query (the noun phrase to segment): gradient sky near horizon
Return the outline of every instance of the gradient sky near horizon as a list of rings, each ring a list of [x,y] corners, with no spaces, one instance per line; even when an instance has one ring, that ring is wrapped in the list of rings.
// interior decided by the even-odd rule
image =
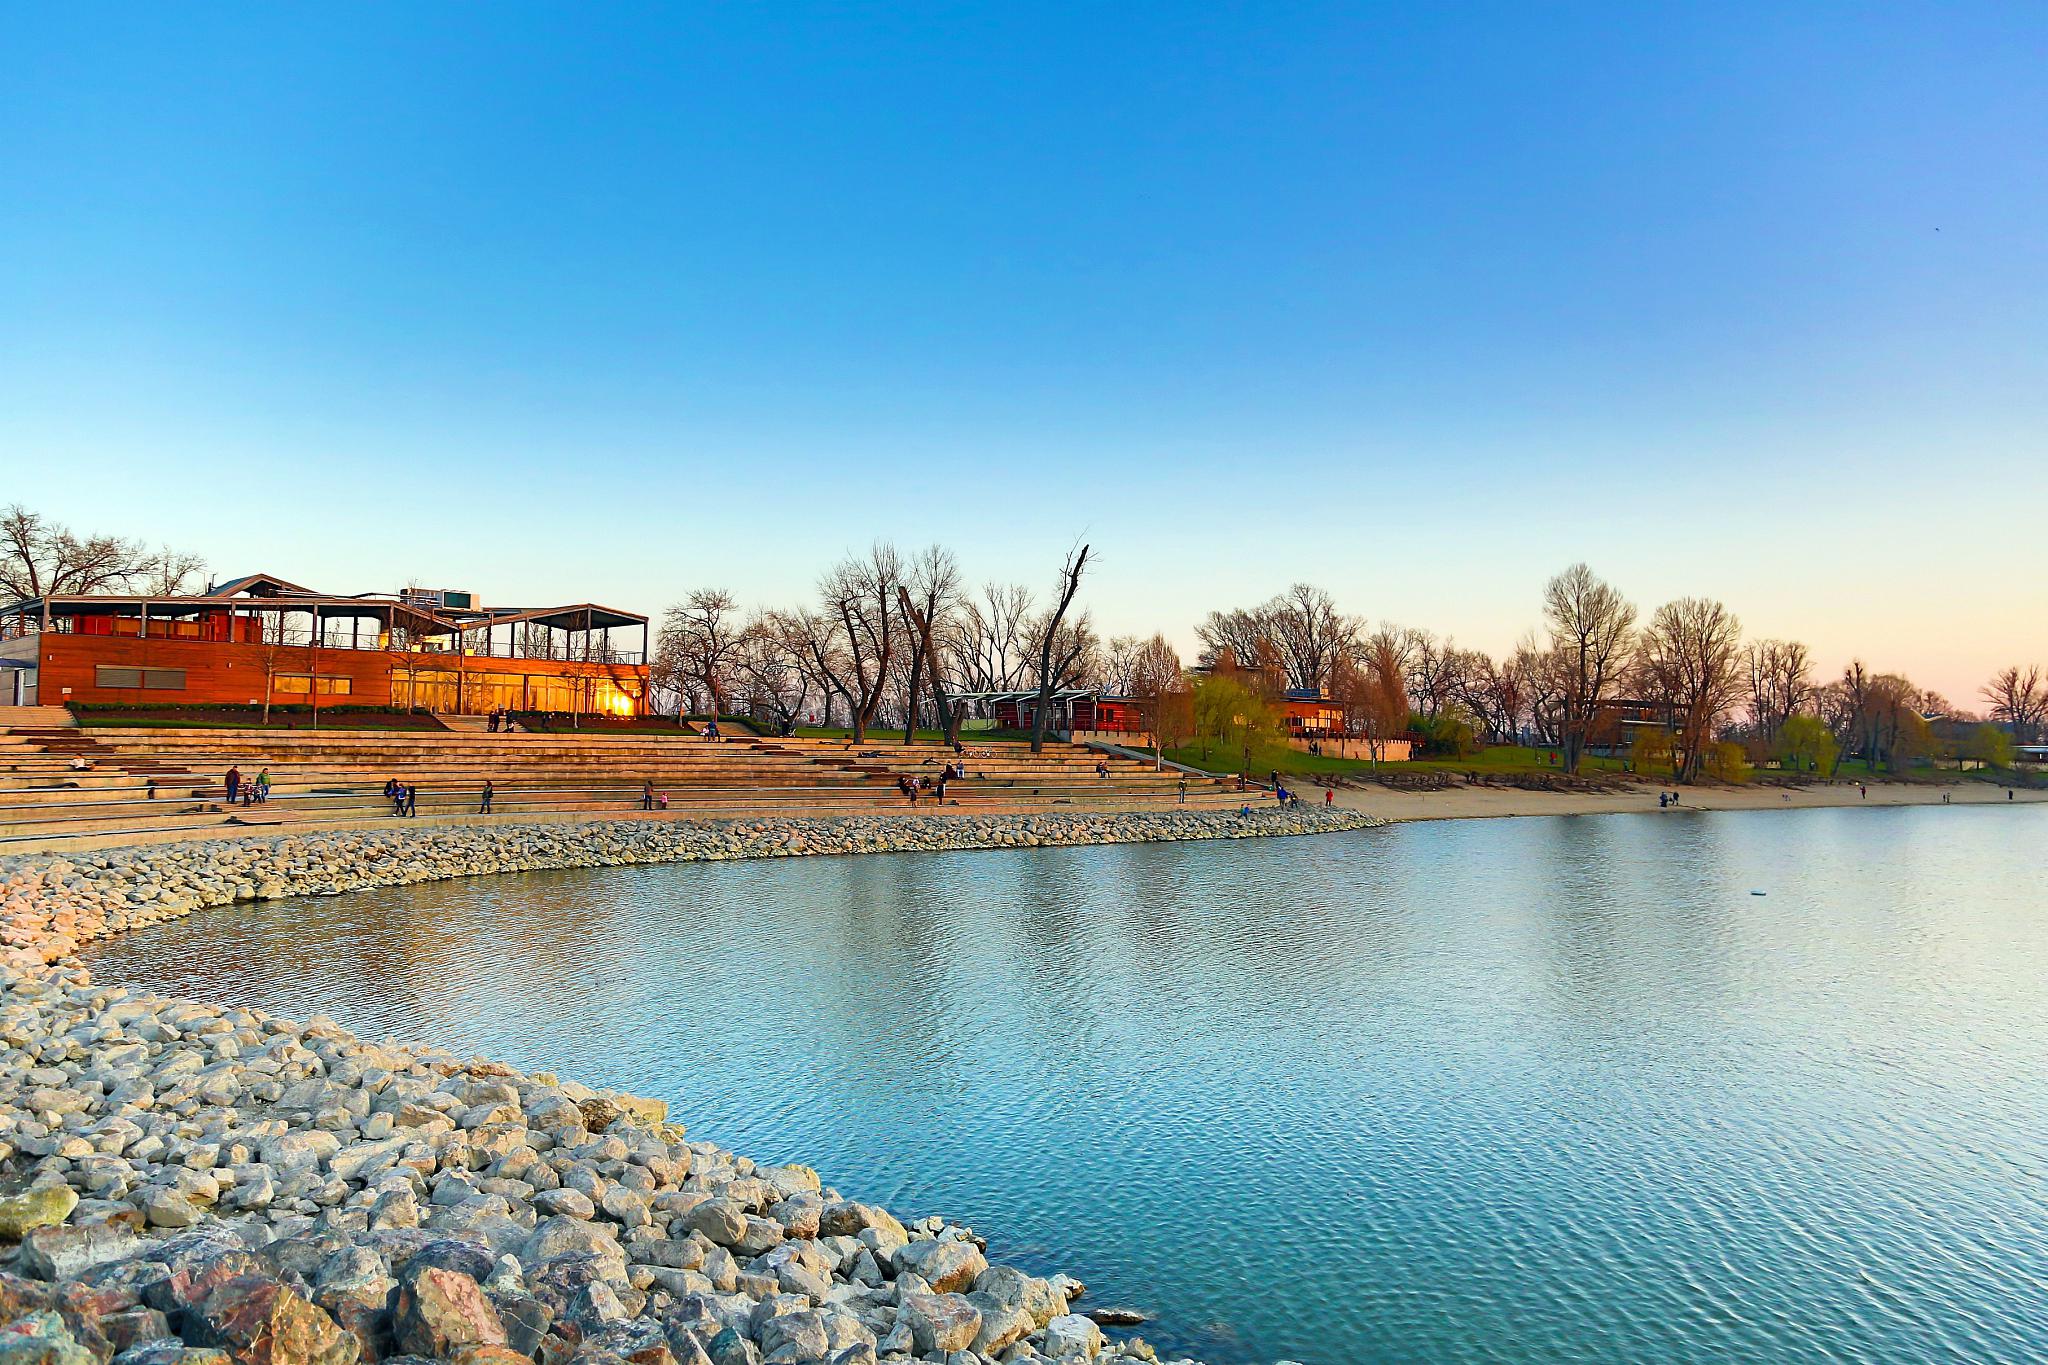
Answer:
[[[1415,5],[58,6],[0,3],[0,501],[202,552],[221,574],[262,569],[343,592],[417,579],[509,603],[590,599],[653,612],[691,586],[725,584],[754,604],[798,599],[829,560],[876,537],[953,545],[971,578],[1045,582],[1076,536],[1102,556],[1087,598],[1106,631],[1166,631],[1185,645],[1209,607],[1250,604],[1301,578],[1327,585],[1349,609],[1499,650],[1536,620],[1542,579],[1583,558],[1640,602],[1718,595],[1757,633],[1804,637],[1830,667],[1856,653],[1970,703],[1993,667],[2048,652],[2048,8],[2037,4]]]

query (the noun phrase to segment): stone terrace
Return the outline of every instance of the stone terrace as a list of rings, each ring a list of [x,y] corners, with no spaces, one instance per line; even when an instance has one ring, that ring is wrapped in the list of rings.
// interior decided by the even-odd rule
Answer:
[[[135,728],[23,727],[0,731],[0,847],[51,846],[84,847],[152,838],[218,835],[240,825],[345,827],[392,818],[382,788],[391,779],[420,787],[420,818],[473,820],[484,781],[495,784],[494,818],[546,814],[575,818],[639,811],[646,784],[665,797],[667,818],[888,813],[911,809],[896,784],[901,774],[934,779],[954,755],[936,746],[734,736],[718,742],[686,735]],[[1143,810],[1183,804],[1179,773],[1057,742],[1037,756],[1018,743],[979,743],[962,758],[970,775],[948,785],[945,809],[978,814],[1025,813],[1040,810]],[[226,805],[224,775],[231,766],[249,780],[265,769],[271,776],[270,800],[256,807]],[[1191,809],[1229,809],[1242,798],[1219,782],[1194,777],[1184,798]],[[915,809],[930,810],[933,798],[924,793]]]

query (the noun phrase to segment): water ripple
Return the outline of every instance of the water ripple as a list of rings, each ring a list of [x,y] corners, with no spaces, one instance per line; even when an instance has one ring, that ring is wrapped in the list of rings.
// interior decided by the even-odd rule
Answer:
[[[849,1192],[975,1221],[1008,1258],[1088,1277],[1103,1302],[1133,1302],[1163,1315],[1147,1336],[1223,1364],[1392,1362],[2029,1361],[2048,1357],[2048,905],[2039,862],[2048,812],[1810,811],[1437,824],[1307,840],[803,860],[532,874],[228,910],[105,944],[90,955],[99,975],[302,1015],[324,1010],[370,1036],[422,1038],[668,1098],[693,1131],[764,1159],[807,1159]]]

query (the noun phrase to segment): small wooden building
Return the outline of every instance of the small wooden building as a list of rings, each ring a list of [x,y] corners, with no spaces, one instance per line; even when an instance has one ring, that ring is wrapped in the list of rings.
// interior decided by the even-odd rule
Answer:
[[[1119,733],[1141,733],[1147,728],[1137,699],[1088,688],[1055,689],[1048,701],[1048,730],[1061,732],[1088,731]],[[969,694],[960,699],[982,703],[998,727],[1019,730],[1032,729],[1039,700],[1037,689]]]
[[[283,704],[412,708],[478,715],[498,709],[631,716],[647,712],[647,617],[589,603],[547,608],[482,608],[469,594],[329,595],[263,573],[235,579],[192,596],[57,595],[0,606],[0,656],[34,673],[35,698],[45,705],[102,704],[182,706]]]

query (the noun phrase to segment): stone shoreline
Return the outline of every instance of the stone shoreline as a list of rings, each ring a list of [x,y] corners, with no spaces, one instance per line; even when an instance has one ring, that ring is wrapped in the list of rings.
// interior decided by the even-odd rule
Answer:
[[[1082,1285],[989,1263],[973,1230],[935,1217],[909,1220],[842,1196],[804,1166],[765,1167],[683,1134],[661,1104],[435,1049],[367,1044],[319,1016],[301,1025],[263,1013],[99,985],[69,959],[80,944],[217,905],[500,872],[674,861],[1308,834],[1380,824],[1353,811],[1260,809],[1249,816],[1216,812],[523,824],[262,837],[0,861],[0,1365],[339,1365],[446,1360],[462,1365],[854,1365],[911,1358],[948,1364],[1155,1359],[1141,1338],[1112,1341],[1071,1305]]]

